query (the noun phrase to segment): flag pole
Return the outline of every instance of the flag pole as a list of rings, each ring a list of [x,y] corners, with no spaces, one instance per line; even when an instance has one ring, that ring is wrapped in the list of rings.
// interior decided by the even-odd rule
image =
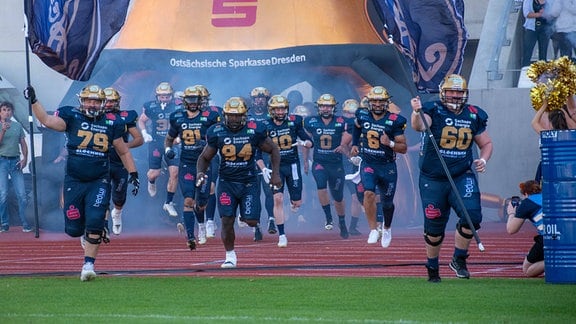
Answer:
[[[32,104],[30,98],[28,101],[28,108],[29,114],[28,118],[29,124],[30,144],[31,168],[30,167],[32,181],[33,203],[34,214],[35,230],[35,238],[39,238],[39,231],[40,223],[39,225],[38,204],[37,184],[36,177],[36,164],[35,153],[34,130],[34,120],[32,110]],[[27,16],[24,17],[25,51],[26,65],[27,83],[27,87],[31,86],[30,70],[29,49],[29,39],[27,21]]]

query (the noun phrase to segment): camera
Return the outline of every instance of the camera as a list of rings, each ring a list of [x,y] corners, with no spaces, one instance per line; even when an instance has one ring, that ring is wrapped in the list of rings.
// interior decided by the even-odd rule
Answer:
[[[521,200],[519,196],[514,196],[510,198],[510,202],[511,206],[515,207],[515,209],[519,205]]]

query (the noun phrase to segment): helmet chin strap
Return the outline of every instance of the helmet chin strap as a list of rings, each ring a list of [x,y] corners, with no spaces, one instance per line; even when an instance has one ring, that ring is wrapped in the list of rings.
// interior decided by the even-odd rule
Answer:
[[[462,104],[450,103],[446,103],[446,107],[453,112],[458,113],[462,110],[463,105]]]

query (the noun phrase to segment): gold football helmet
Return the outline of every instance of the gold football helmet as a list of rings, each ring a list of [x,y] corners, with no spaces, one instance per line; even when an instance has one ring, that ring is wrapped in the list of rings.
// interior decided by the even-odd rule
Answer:
[[[225,103],[223,110],[224,120],[225,124],[230,130],[235,131],[241,129],[246,124],[248,108],[243,98],[239,97],[230,97]]]
[[[110,87],[103,89],[106,99],[105,105],[106,111],[116,112],[120,110],[120,101],[121,97],[117,90],[111,87]]]
[[[211,95],[209,91],[206,86],[202,85],[199,85],[201,84],[193,86],[200,90],[201,94],[202,102],[202,107],[207,107],[209,106],[210,96]]]
[[[253,98],[260,97],[264,97],[268,99],[271,97],[270,91],[267,88],[263,87],[255,87],[255,88],[251,90],[250,95]]]
[[[268,102],[268,111],[270,116],[274,119],[278,121],[283,121],[288,117],[289,109],[289,102],[287,98],[281,95],[273,95]]]
[[[105,112],[104,109],[106,98],[105,94],[101,87],[97,85],[89,85],[84,87],[78,95],[80,103],[80,111],[85,115],[92,118],[97,117],[101,115]]]
[[[263,87],[257,87],[252,89],[250,93],[251,101],[251,108],[253,108],[255,113],[259,115],[264,113],[266,111],[267,103],[271,96],[270,92],[267,88]]]
[[[323,118],[330,118],[333,116],[337,102],[334,96],[330,94],[323,94],[317,99],[316,103],[318,111],[318,115],[319,115]]]
[[[174,92],[172,86],[167,82],[162,82],[157,86],[155,91],[156,95],[172,95]]]
[[[385,113],[389,107],[391,97],[388,92],[387,89],[381,86],[375,86],[371,88],[367,95],[368,105],[369,110],[376,115],[380,115]]]
[[[182,95],[182,99],[184,107],[189,111],[194,112],[200,109],[203,103],[203,90],[200,86],[197,85],[193,86],[187,87],[184,91]]]
[[[170,102],[171,101],[173,97],[174,91],[171,85],[167,82],[161,82],[156,88],[155,92],[158,102],[165,104]]]
[[[440,85],[440,99],[443,105],[453,112],[458,113],[462,110],[468,99],[468,93],[467,82],[462,76],[455,74],[450,75],[446,76]],[[447,95],[446,91],[451,91],[451,95]]]
[[[299,105],[294,108],[294,113],[292,114],[300,116],[304,118],[310,116],[310,112],[308,108],[306,106],[302,105]]]
[[[354,115],[359,107],[359,104],[357,100],[353,99],[347,99],[342,105],[342,110],[345,114],[346,113]]]

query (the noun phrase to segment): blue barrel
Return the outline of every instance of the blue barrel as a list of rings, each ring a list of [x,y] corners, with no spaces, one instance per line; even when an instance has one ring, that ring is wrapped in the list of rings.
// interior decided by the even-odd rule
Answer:
[[[540,139],[541,143],[542,179],[542,197],[545,232],[544,237],[545,277],[546,283],[576,283],[576,130],[551,130],[541,132]]]

